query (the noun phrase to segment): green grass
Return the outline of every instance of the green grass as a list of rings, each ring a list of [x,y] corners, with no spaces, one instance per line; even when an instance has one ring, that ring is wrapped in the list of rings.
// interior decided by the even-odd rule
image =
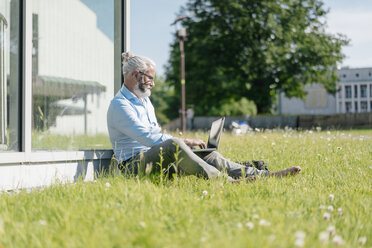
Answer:
[[[271,178],[250,183],[231,184],[221,179],[209,180],[200,179],[192,176],[162,181],[157,178],[132,178],[115,175],[101,176],[96,182],[56,185],[44,189],[0,194],[0,247],[295,247],[296,238],[295,233],[302,230],[305,234],[304,247],[334,247],[331,236],[327,245],[319,241],[319,234],[331,226],[335,227],[337,235],[341,236],[344,242],[343,247],[372,247],[372,130],[355,130],[351,131],[309,132],[279,131],[254,133],[243,136],[223,135],[220,153],[233,160],[267,160],[270,170],[278,170],[294,165],[300,165],[303,170],[301,174],[295,177],[280,179]],[[334,208],[329,220],[322,219],[325,214],[329,205]],[[206,138],[207,133],[189,133],[192,137]],[[258,223],[263,220],[270,222],[270,226],[262,226]],[[253,223],[254,227],[250,231],[246,226],[247,221]],[[368,237],[364,246],[358,240],[362,237]],[[337,208],[342,208],[342,216],[337,213]],[[334,194],[334,200],[330,199],[329,194]],[[205,196],[202,191],[208,192]]]

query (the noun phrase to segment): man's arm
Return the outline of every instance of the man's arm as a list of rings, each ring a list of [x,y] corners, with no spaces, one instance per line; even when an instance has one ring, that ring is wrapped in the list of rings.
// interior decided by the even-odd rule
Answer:
[[[121,104],[115,106],[115,110],[109,118],[113,118],[112,122],[115,128],[119,131],[136,140],[140,143],[146,146],[151,147],[160,143],[172,137],[171,135],[161,133],[161,129],[158,125],[150,126],[145,126],[137,116],[136,112],[133,108],[128,105]]]

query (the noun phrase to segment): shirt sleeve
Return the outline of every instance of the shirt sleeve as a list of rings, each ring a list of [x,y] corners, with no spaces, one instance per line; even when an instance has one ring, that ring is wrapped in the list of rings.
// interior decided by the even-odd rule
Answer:
[[[140,143],[146,146],[151,147],[158,144],[163,142],[172,137],[171,135],[161,133],[161,128],[157,124],[148,126],[144,125],[138,117],[136,110],[131,106],[122,103],[115,105],[115,115],[111,117],[114,119],[113,125],[118,131],[123,133],[128,136],[136,140]]]

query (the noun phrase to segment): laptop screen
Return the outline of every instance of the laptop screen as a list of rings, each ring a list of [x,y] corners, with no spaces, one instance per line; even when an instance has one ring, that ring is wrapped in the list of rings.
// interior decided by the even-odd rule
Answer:
[[[211,126],[210,135],[208,141],[208,148],[215,148],[217,149],[219,144],[224,125],[225,117],[223,117],[213,122]]]

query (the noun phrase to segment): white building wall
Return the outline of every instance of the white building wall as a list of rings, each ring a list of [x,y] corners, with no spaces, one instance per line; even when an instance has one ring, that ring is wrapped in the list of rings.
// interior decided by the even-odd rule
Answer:
[[[99,95],[88,95],[88,109],[91,113],[88,116],[87,128],[89,134],[102,133],[107,133],[106,120],[106,114],[109,103],[114,94],[114,44],[101,30],[97,28],[97,18],[95,13],[84,4],[78,0],[33,0],[33,13],[38,15],[39,47],[38,58],[39,64],[38,75],[69,78],[78,80],[89,81],[96,81],[105,86],[107,90]],[[83,115],[78,116],[67,116],[57,117],[56,127],[49,128],[51,132],[65,134],[70,134],[78,131],[84,133]]]
[[[298,98],[292,97],[294,98],[287,98],[284,93],[281,93],[280,97],[280,101],[279,107],[281,108],[279,112],[282,114],[324,114],[322,115],[335,114],[336,112],[336,99],[334,95],[327,93],[323,86],[319,84],[315,84],[311,85],[305,85],[305,92],[307,92],[307,97],[303,100]]]
[[[335,95],[327,93],[323,86],[320,84],[306,85],[305,90],[308,94],[305,100],[294,98],[289,98],[285,97],[284,93],[281,93],[279,99],[279,113],[284,114],[325,114],[325,115],[351,112],[349,113],[372,112],[372,67],[368,68],[341,68],[337,73],[339,80],[336,87],[338,90]],[[351,89],[351,97],[346,99],[346,89],[349,85]],[[366,87],[366,95],[364,98],[361,94],[362,85]],[[345,105],[350,104],[351,108],[348,112]],[[367,108],[362,110],[361,106],[367,104]],[[355,93],[355,86],[357,90],[357,96]]]

